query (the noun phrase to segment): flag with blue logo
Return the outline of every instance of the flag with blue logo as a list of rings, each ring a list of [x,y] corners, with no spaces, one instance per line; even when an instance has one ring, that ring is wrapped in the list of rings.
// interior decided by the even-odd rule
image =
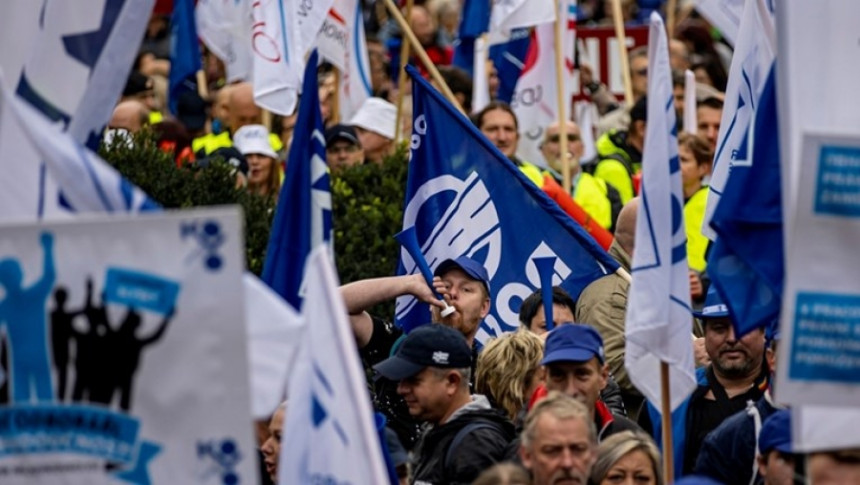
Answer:
[[[341,483],[377,485],[390,483],[366,385],[366,380],[345,306],[338,287],[339,283],[330,256],[325,249],[317,247],[310,255],[307,266],[307,304],[302,314],[309,324],[302,340],[297,364],[290,377],[283,434],[279,464],[279,484]]]
[[[318,56],[315,50],[308,59],[303,84],[303,91],[295,130],[288,159],[285,180],[280,192],[267,250],[262,279],[296,309],[301,310],[303,297],[302,285],[306,260],[312,249],[323,244],[329,245],[332,241],[332,219],[330,185],[325,156],[325,144],[317,83],[317,68]]]
[[[512,31],[509,38],[506,42],[490,46],[489,57],[496,69],[499,82],[499,86],[496,99],[502,101],[510,103],[513,98],[517,83],[523,70],[531,42],[530,29],[525,28]]]
[[[17,1],[4,6],[4,15],[0,16],[0,45],[19,47],[0,49],[0,64],[4,83],[10,91],[52,122],[51,130],[36,134],[40,143],[67,143],[58,139],[64,131],[76,142],[96,150],[102,138],[102,129],[109,118],[126,82],[132,61],[137,53],[154,1],[93,0],[84,2],[39,2]],[[61,196],[50,158],[40,152],[40,146],[31,144],[21,123],[10,118],[3,120],[0,130],[0,170],[4,175],[0,189],[0,218],[37,218],[68,214],[76,210],[71,201]],[[73,147],[70,158],[78,162],[93,155]],[[121,191],[121,184],[105,180],[100,189],[106,191]]]
[[[625,365],[633,383],[651,403],[659,407],[661,400],[661,362],[668,363],[671,404],[672,410],[681,404],[696,387],[691,337],[692,325],[689,278],[686,250],[686,234],[683,217],[684,200],[678,151],[676,115],[674,107],[666,31],[659,15],[654,13],[651,18],[648,50],[648,121],[643,153],[643,181],[636,222],[635,248],[632,264],[632,281],[629,292],[626,319]]]
[[[193,0],[174,0],[174,10],[171,19],[171,40],[168,102],[170,111],[174,116],[177,112],[177,106],[179,95],[185,91],[197,91],[196,74],[201,68],[201,56],[197,34],[195,18],[195,9]]]
[[[489,273],[492,308],[476,337],[480,340],[518,328],[518,313],[521,301],[541,285],[534,258],[556,257],[552,285],[560,285],[576,299],[584,287],[596,279],[617,269],[618,265],[587,233],[538,187],[534,184],[471,123],[410,67],[409,71],[413,78],[413,132],[411,140],[411,156],[403,223],[404,228],[415,227],[419,244],[427,262],[433,268],[446,259],[466,255],[482,263]],[[429,308],[410,296],[397,299],[396,319],[406,331],[429,321]],[[402,250],[399,273],[413,273],[419,271],[413,259]]]
[[[767,76],[753,124],[751,147],[751,164],[747,166],[733,166],[724,191],[711,222],[718,236],[712,247],[708,262],[708,269],[711,279],[730,311],[737,335],[743,335],[754,329],[768,325],[778,318],[781,304],[784,269],[784,253],[782,231],[782,216],[779,123],[776,94],[775,62]]]
[[[713,241],[716,237],[716,233],[710,225],[714,212],[727,183],[730,170],[735,166],[749,166],[751,162],[751,146],[750,133],[761,93],[776,52],[773,11],[769,9],[767,0],[749,0],[744,8],[739,31],[739,35],[730,70],[714,160],[702,230],[703,234]]]

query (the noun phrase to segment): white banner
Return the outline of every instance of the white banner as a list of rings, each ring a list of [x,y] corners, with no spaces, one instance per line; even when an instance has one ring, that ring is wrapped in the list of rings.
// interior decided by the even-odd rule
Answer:
[[[776,398],[801,410],[793,414],[795,432],[793,438],[795,448],[805,451],[860,447],[860,413],[854,408],[860,400],[860,387],[857,380],[859,338],[855,304],[860,297],[860,281],[850,262],[854,260],[858,227],[858,197],[860,186],[857,169],[860,158],[860,118],[856,80],[860,74],[860,64],[844,61],[857,50],[856,33],[860,28],[860,4],[851,0],[835,0],[818,4],[787,2],[779,3],[776,13],[779,53],[778,70],[783,190],[783,213],[786,248],[785,284],[780,325],[782,336],[777,373]]]
[[[705,214],[702,227],[702,234],[714,241],[717,233],[711,228],[710,223],[722,193],[728,181],[730,169],[732,165],[750,165],[752,149],[750,134],[757,106],[756,102],[761,94],[766,79],[776,53],[773,13],[767,8],[768,0],[749,0],[744,8],[736,50],[732,59],[714,160]]]
[[[276,114],[291,115],[295,109],[304,69],[304,62],[297,11],[297,0],[274,0],[267,2],[254,2],[251,7],[252,26],[250,35],[253,55],[253,74],[254,98],[257,105]]]
[[[340,120],[350,120],[372,92],[369,63],[362,12],[356,0],[335,0],[317,36],[317,44],[320,55],[337,67],[340,72],[339,98]]]
[[[626,323],[625,365],[634,384],[653,405],[659,408],[661,401],[661,361],[669,364],[671,409],[677,408],[696,387],[692,346],[690,339],[691,325],[690,293],[683,214],[683,197],[676,130],[676,118],[665,28],[659,14],[651,13],[649,39],[648,122],[643,153],[643,170],[642,191],[636,223],[636,250],[633,256],[632,275]]]
[[[535,28],[523,70],[519,78],[510,104],[517,117],[520,135],[517,150],[517,157],[544,168],[549,167],[540,150],[546,127],[558,119],[558,110],[554,38],[555,32],[555,23],[544,23]]]
[[[117,479],[133,483],[223,483],[229,475],[237,483],[256,483],[258,469],[251,430],[241,274],[243,270],[241,223],[237,209],[213,209],[129,218],[114,215],[59,223],[3,226],[0,242],[0,310],[8,366],[4,371],[6,390],[0,397],[0,443],[3,484],[51,483],[116,483]]]
[[[375,485],[389,483],[366,383],[357,348],[340,292],[335,270],[325,247],[320,246],[313,250],[307,261],[306,272],[307,291],[303,315],[309,324],[291,379],[283,435],[279,465],[279,484],[343,483]]]
[[[229,1],[217,0],[199,0],[195,9],[195,13],[198,35],[203,42],[225,65],[227,82],[248,81],[251,77],[252,59],[250,2],[246,0]]]
[[[552,0],[493,0],[489,28],[489,44],[495,44],[507,41],[511,31],[518,28],[529,27],[556,21],[556,2]]]

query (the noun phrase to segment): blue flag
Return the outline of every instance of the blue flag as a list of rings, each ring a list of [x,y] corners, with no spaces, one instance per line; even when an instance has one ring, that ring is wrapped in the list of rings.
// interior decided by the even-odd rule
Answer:
[[[194,0],[174,0],[174,9],[171,21],[171,42],[168,105],[171,113],[176,115],[178,98],[183,91],[196,90],[196,83],[195,78],[196,74],[201,68],[201,55],[198,41],[194,11]]]
[[[525,60],[531,43],[530,28],[512,30],[509,42],[495,45],[490,48],[489,56],[497,70],[499,81],[499,88],[497,99],[508,103],[512,100],[516,85],[524,66]]]
[[[488,31],[490,16],[490,0],[465,0],[462,11],[458,35],[458,40],[455,44],[454,54],[452,64],[465,70],[471,75],[473,74],[473,67],[475,39]]]
[[[552,284],[562,286],[575,299],[589,282],[617,269],[618,265],[587,233],[538,187],[533,183],[459,112],[409,66],[408,70],[413,79],[413,132],[411,140],[411,156],[404,213],[404,228],[415,227],[419,244],[430,267],[434,268],[445,259],[466,255],[482,263],[489,273],[492,308],[477,336],[479,341],[518,328],[518,309],[523,300],[542,284],[534,260],[543,257],[556,257]],[[429,321],[428,306],[408,296],[397,300],[396,320],[406,331]],[[416,265],[406,251],[401,250],[400,274],[418,272]]]
[[[782,227],[779,130],[775,82],[775,64],[771,68],[758,103],[753,133],[752,164],[748,166],[736,165],[732,167],[726,186],[711,223],[718,235],[710,254],[708,268],[712,282],[730,310],[737,336],[741,336],[756,328],[771,324],[779,316],[784,275],[784,257]]]
[[[318,55],[315,49],[307,62],[303,83],[303,91],[299,105],[296,127],[288,158],[285,181],[281,189],[267,249],[262,278],[266,283],[296,309],[301,310],[305,262],[311,250],[321,244],[329,244],[332,239],[332,220],[330,186],[325,156],[325,145],[317,82]]]

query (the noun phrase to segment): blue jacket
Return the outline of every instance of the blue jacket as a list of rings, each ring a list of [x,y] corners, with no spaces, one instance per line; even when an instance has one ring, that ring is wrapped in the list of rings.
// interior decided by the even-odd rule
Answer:
[[[705,475],[729,484],[753,484],[757,474],[756,455],[759,432],[763,421],[777,410],[767,394],[747,409],[735,414],[708,435],[702,445],[694,470],[696,474]]]

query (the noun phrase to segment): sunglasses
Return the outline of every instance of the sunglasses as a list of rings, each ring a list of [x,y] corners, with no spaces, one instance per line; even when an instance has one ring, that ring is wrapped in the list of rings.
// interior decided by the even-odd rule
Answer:
[[[644,77],[647,76],[648,69],[647,68],[643,68],[638,70],[633,71],[634,74]]]
[[[580,141],[581,139],[580,135],[576,134],[567,134],[568,142],[573,142]],[[548,142],[553,143],[559,143],[560,141],[560,135],[553,135],[548,138]]]

